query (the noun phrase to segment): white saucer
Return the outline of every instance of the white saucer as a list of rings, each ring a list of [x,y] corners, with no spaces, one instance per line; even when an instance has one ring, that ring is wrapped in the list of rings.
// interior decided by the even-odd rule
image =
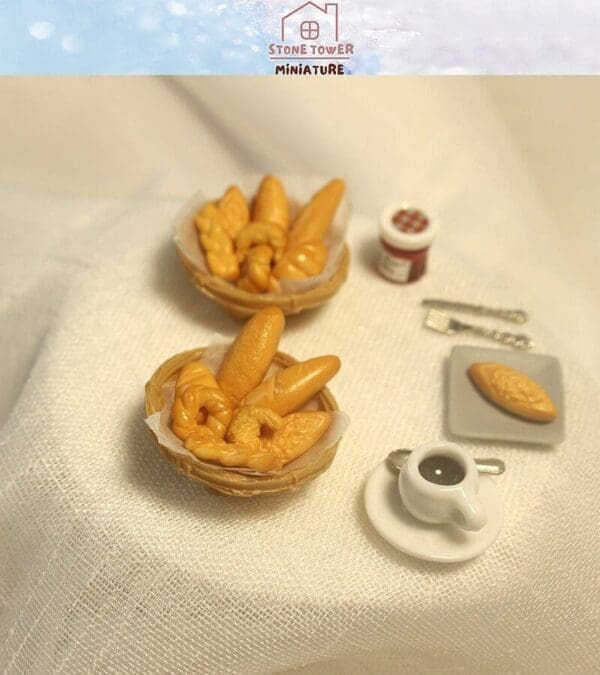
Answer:
[[[393,546],[407,554],[421,559],[446,563],[466,561],[480,554],[494,542],[502,526],[502,505],[498,491],[492,477],[480,475],[479,495],[488,517],[488,522],[480,531],[474,532],[461,529],[453,525],[433,525],[417,520],[404,507],[398,490],[398,474],[384,460],[372,473],[367,480],[364,497],[367,515],[377,532]]]

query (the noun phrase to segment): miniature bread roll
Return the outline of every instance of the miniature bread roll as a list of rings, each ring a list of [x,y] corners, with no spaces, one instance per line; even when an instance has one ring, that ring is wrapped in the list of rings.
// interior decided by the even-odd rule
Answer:
[[[514,414],[526,419],[539,422],[551,422],[557,417],[557,411],[552,401],[544,389],[537,383],[519,371],[497,363],[473,363],[468,369],[468,374],[477,389],[488,399],[502,408]]]
[[[276,352],[279,341],[285,325],[285,318],[282,311],[274,306],[262,310],[252,317],[244,326],[227,352],[217,375],[217,381],[222,391],[235,402],[240,401],[262,381]]]
[[[282,370],[251,391],[244,399],[243,405],[259,406],[268,408],[282,417],[298,409],[313,397],[338,371],[341,365],[338,356],[328,355],[314,358],[293,365]]]
[[[285,465],[300,456],[312,447],[323,435],[331,425],[332,418],[330,412],[320,411],[302,412],[293,413],[282,418],[281,425],[271,435],[264,438],[261,444],[263,449],[281,457]]]
[[[289,207],[287,197],[283,185],[279,179],[271,175],[267,175],[263,179],[260,185],[253,205],[252,216],[253,221],[274,223],[287,232],[289,224]]]
[[[333,179],[313,195],[311,199],[302,209],[294,222],[290,233],[289,246],[322,240],[329,228],[345,191],[345,182],[341,179]]]
[[[231,238],[235,238],[238,232],[249,223],[249,208],[245,197],[238,186],[230,186],[218,203],[218,208],[224,216],[226,220],[225,226]]]

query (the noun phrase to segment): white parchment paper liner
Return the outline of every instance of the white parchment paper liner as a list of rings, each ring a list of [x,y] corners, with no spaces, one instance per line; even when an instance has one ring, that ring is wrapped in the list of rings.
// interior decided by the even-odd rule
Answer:
[[[172,408],[175,395],[175,380],[163,385],[162,394],[165,402],[162,409],[144,420],[156,436],[160,444],[168,448],[173,452],[185,456],[198,464],[228,471],[251,475],[283,475],[311,463],[315,456],[335,444],[342,436],[349,424],[349,417],[341,411],[331,411],[332,422],[329,428],[319,441],[302,455],[285,466],[281,471],[269,472],[259,472],[240,467],[222,467],[216,463],[206,462],[197,458],[193,453],[186,449],[180,439],[175,435],[171,429]],[[215,333],[201,361],[203,361],[215,376],[231,343],[219,334]],[[318,398],[314,396],[301,410],[319,410]],[[265,377],[267,379],[282,368],[276,364],[272,364]]]
[[[262,297],[281,294],[306,292],[320,285],[332,277],[339,265],[346,232],[350,220],[351,206],[346,194],[344,194],[324,242],[328,250],[328,260],[322,273],[302,280],[283,280],[279,282],[280,288],[277,293],[261,294]],[[191,196],[177,216],[174,227],[174,242],[181,253],[193,266],[206,274],[210,274],[203,251],[202,251],[194,221],[196,215],[202,206],[211,199],[200,191]],[[330,180],[321,176],[309,175],[279,175],[288,196],[292,221],[303,204],[309,201],[313,194]],[[263,176],[251,173],[231,182],[237,184],[245,195],[251,205]]]

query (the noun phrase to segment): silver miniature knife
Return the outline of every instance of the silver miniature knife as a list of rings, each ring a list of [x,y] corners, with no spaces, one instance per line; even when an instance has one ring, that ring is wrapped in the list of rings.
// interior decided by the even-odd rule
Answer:
[[[491,316],[499,318],[519,324],[525,323],[528,319],[528,315],[525,311],[517,309],[506,309],[490,307],[461,302],[457,302],[443,299],[427,298],[422,300],[423,306],[441,309],[448,309],[466,312],[484,316]]]

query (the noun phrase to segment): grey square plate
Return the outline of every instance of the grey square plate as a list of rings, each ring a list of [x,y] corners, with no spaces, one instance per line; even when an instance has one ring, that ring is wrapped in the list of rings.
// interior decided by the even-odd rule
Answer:
[[[453,435],[478,439],[509,441],[540,444],[555,444],[564,440],[565,430],[565,415],[561,365],[555,357],[503,349],[485,348],[466,346],[457,346],[452,349],[449,359],[447,401],[448,429]],[[522,372],[540,384],[550,396],[558,411],[557,419],[550,423],[538,423],[525,420],[503,410],[487,400],[475,387],[468,376],[467,369],[473,362],[494,362],[511,367]]]

